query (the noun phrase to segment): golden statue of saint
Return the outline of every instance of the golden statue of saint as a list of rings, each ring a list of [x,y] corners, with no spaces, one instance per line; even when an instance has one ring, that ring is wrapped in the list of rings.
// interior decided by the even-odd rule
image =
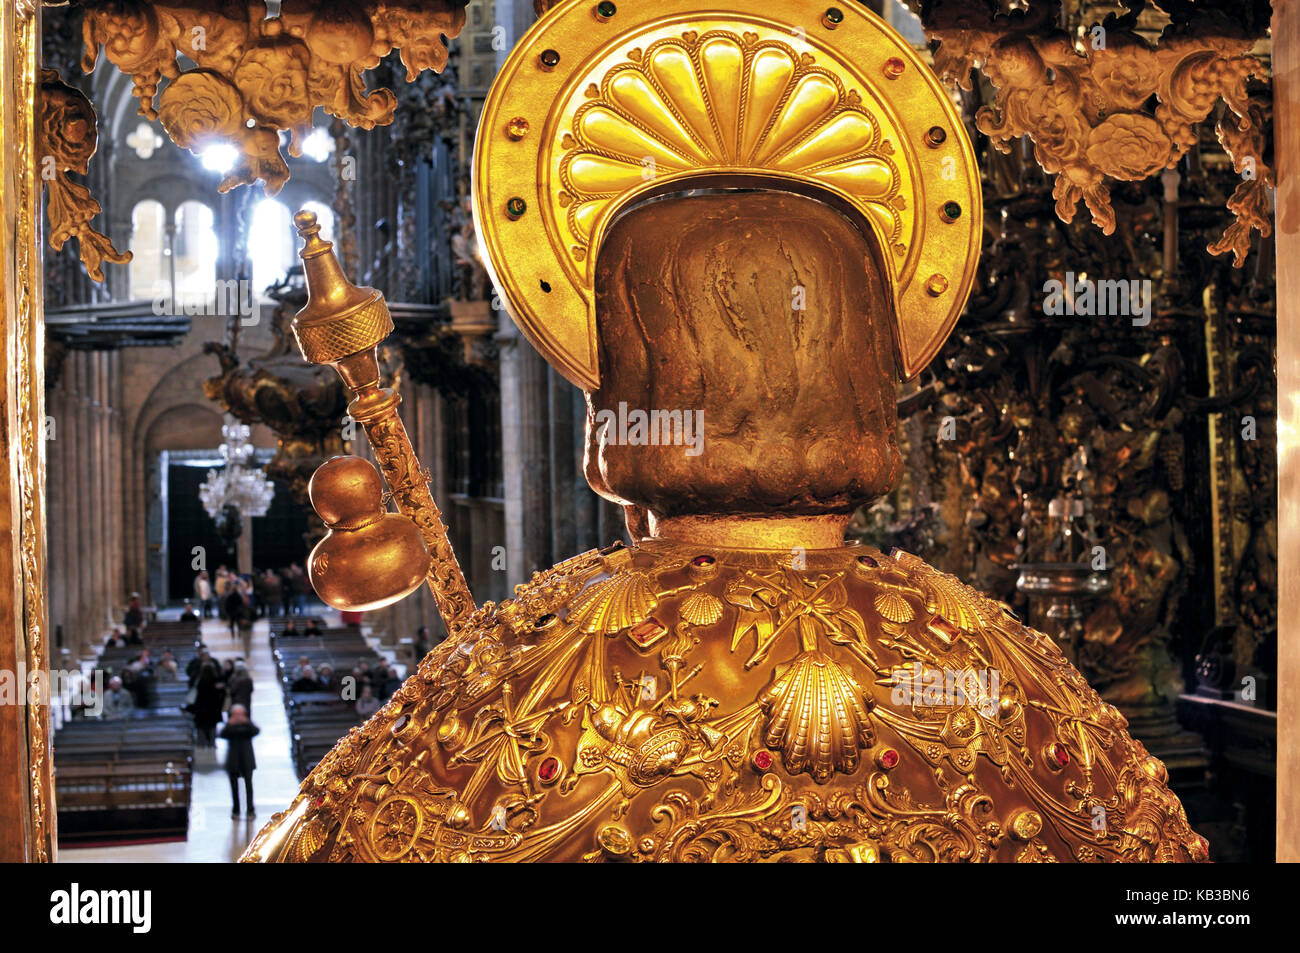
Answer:
[[[625,506],[635,544],[582,554],[536,576],[505,603],[469,610],[435,510],[408,486],[415,464],[366,349],[385,333],[381,297],[346,285],[328,247],[303,218],[312,299],[298,330],[306,355],[344,371],[395,496],[419,529],[379,518],[378,485],[364,463],[337,461],[313,483],[313,500],[335,530],[311,562],[321,595],[338,605],[369,605],[419,586],[426,573],[418,533],[432,556],[429,577],[452,633],[375,717],[346,736],[307,778],[296,802],[256,837],[247,861],[1151,861],[1207,859],[1164,771],[1047,637],[1022,625],[1006,608],[908,554],[843,544],[849,516],[899,479],[895,384],[918,373],[944,343],[970,292],[981,233],[980,181],[966,131],[946,94],[912,48],[868,11],[792,0],[755,13],[747,3],[563,1],[548,12],[507,61],[485,107],[476,153],[475,210],[486,262],[512,314],[539,351],[588,395],[586,477],[596,492]]]

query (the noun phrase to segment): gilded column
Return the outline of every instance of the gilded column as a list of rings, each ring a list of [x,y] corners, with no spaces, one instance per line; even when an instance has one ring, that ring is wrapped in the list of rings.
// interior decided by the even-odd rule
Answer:
[[[1279,395],[1300,391],[1300,337],[1295,330],[1300,324],[1300,235],[1294,225],[1300,215],[1300,170],[1296,165],[1300,145],[1300,0],[1277,0],[1272,23],[1276,121],[1277,190],[1276,194],[1277,306],[1277,383]],[[1300,533],[1280,532],[1278,542],[1279,615],[1278,650],[1278,779],[1300,777],[1300,746],[1293,741],[1300,712],[1300,635],[1294,609],[1300,599]],[[1279,483],[1279,526],[1295,526],[1300,517],[1300,447],[1300,409],[1294,400],[1281,401],[1278,428]],[[1300,786],[1279,783],[1277,811],[1277,861],[1300,861]]]
[[[0,598],[0,670],[16,671],[20,664],[30,672],[49,666],[44,508],[45,450],[42,431],[45,423],[43,293],[40,244],[40,188],[35,109],[40,45],[40,4],[29,0],[0,4],[0,179],[0,218],[6,225],[0,246],[0,399],[6,411],[0,418],[6,473],[0,481],[0,578],[6,595]],[[47,705],[2,705],[0,713],[0,862],[49,861],[55,858],[56,826]]]

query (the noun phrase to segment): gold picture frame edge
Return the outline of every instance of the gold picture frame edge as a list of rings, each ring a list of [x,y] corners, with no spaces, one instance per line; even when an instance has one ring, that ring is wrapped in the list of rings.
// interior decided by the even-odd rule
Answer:
[[[13,685],[25,694],[28,680],[14,677],[50,669],[46,599],[44,334],[39,162],[35,140],[41,28],[40,7],[36,0],[15,0],[0,7],[0,126],[6,146],[0,153],[0,218],[4,223],[3,255],[0,264],[0,315],[4,332],[3,442],[7,469],[0,517],[6,542],[0,560],[9,584],[0,588],[0,659],[14,666]],[[49,704],[0,705],[0,748],[11,762],[0,767],[0,856],[1,861],[52,861],[56,859],[56,810],[54,798]]]

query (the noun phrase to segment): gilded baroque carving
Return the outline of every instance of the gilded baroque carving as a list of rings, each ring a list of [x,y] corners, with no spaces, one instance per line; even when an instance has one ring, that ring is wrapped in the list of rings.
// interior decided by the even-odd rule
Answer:
[[[11,86],[0,93],[7,131],[14,133],[7,170],[5,193],[0,202],[10,226],[8,256],[10,300],[0,290],[0,302],[12,324],[6,329],[11,358],[9,422],[5,432],[9,443],[15,549],[13,592],[4,634],[14,640],[17,660],[32,673],[49,669],[51,651],[46,604],[45,499],[44,449],[46,412],[44,371],[39,206],[42,146],[40,24],[35,3],[19,0],[15,7],[16,19],[0,14],[12,33],[6,36],[6,78]],[[46,863],[54,859],[57,837],[52,771],[50,706],[33,704],[20,707],[9,725],[21,726],[18,747],[29,754],[18,762],[26,776],[25,808],[27,831],[16,851],[7,851],[8,857]]]
[[[780,555],[714,551],[716,571],[705,577],[694,571],[695,549],[661,540],[637,548],[590,552],[536,576],[509,601],[480,607],[461,634],[439,646],[375,719],[350,734],[308,777],[298,802],[254,840],[245,858],[336,861],[715,860],[930,861],[1203,861],[1206,848],[1165,786],[1164,767],[1124,731],[1126,720],[1087,686],[1049,638],[1022,625],[1004,608],[905,553],[891,558],[864,546],[809,553],[806,572],[781,568]],[[997,686],[924,704],[900,691],[898,673],[914,663],[933,670],[999,671]],[[722,595],[751,589],[759,579],[778,619],[767,660],[747,666],[754,619],[744,599]],[[872,610],[877,595],[898,591],[915,613],[907,623],[895,623]],[[685,620],[702,596],[726,608],[711,624]],[[623,607],[599,627],[579,607],[597,604]],[[646,646],[644,626],[675,633]],[[650,597],[632,603],[609,595],[647,589]]]
[[[409,0],[405,2],[284,0],[278,17],[268,18],[266,5],[258,0],[147,2],[143,0],[93,0],[85,4],[83,69],[93,71],[102,50],[107,60],[132,77],[142,116],[160,120],[173,142],[197,152],[215,142],[233,143],[242,157],[220,186],[221,191],[263,180],[269,195],[280,191],[290,174],[280,150],[280,130],[290,132],[289,154],[298,156],[317,106],[356,127],[367,129],[392,122],[397,99],[389,89],[367,90],[362,74],[394,49],[400,50],[409,82],[425,69],[440,71],[448,61],[444,37],[457,37],[465,21],[464,5],[454,0]],[[181,69],[181,56],[195,62],[193,69]]]
[[[42,69],[39,97],[40,121],[37,125],[41,178],[48,190],[49,241],[54,250],[60,250],[69,239],[77,238],[80,257],[90,277],[96,281],[104,281],[103,261],[124,265],[132,260],[131,252],[119,252],[105,235],[92,228],[90,222],[103,211],[88,189],[68,177],[69,171],[85,175],[97,148],[97,124],[93,106],[82,92],[64,83],[54,69]]]
[[[1231,251],[1238,266],[1245,260],[1252,229],[1267,237],[1272,232],[1268,198],[1275,176],[1265,157],[1271,155],[1271,95],[1250,92],[1246,81],[1271,77],[1266,63],[1251,52],[1258,38],[1222,12],[1186,7],[1152,45],[1136,31],[1136,12],[1107,18],[1077,36],[1058,28],[1059,2],[1040,3],[1027,12],[993,13],[991,7],[939,0],[922,11],[927,35],[938,42],[934,69],[945,81],[972,90],[972,70],[978,69],[996,89],[995,103],[978,109],[976,125],[1000,151],[1007,152],[1011,141],[1027,134],[1033,141],[1036,161],[1055,178],[1056,212],[1069,223],[1082,200],[1095,223],[1109,236],[1116,228],[1109,183],[1146,179],[1176,165],[1196,142],[1197,130],[1222,98],[1227,107],[1215,130],[1241,179],[1227,205],[1236,219],[1209,249],[1214,255]]]

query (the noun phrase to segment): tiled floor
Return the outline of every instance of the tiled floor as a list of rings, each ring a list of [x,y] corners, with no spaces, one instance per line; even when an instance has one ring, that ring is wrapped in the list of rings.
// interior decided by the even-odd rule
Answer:
[[[232,820],[229,784],[223,766],[225,742],[218,739],[218,749],[196,749],[188,841],[173,843],[61,850],[57,858],[62,862],[97,863],[150,862],[235,862],[251,838],[274,812],[286,808],[300,787],[291,761],[289,728],[269,644],[267,623],[259,620],[254,629],[250,667],[255,682],[251,716],[262,731],[253,742],[258,766],[253,779],[258,818]],[[242,655],[242,644],[230,638],[228,628],[216,619],[203,622],[204,639],[217,660]]]

